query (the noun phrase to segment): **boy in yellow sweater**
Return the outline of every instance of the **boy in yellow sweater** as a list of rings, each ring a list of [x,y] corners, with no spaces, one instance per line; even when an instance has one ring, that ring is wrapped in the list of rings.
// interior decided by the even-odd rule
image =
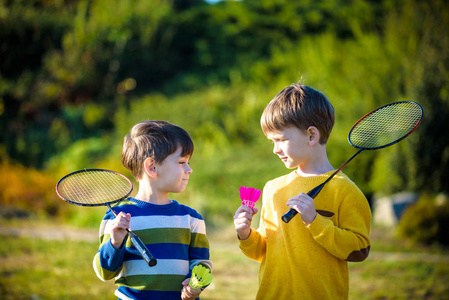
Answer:
[[[259,273],[259,288],[256,299],[347,299],[349,290],[348,261],[363,261],[368,256],[370,247],[369,233],[371,218],[371,212],[366,198],[356,185],[345,175],[341,172],[328,182],[319,195],[313,200],[306,193],[326,180],[335,171],[327,157],[326,144],[334,124],[334,108],[324,95],[308,86],[297,84],[283,89],[266,107],[261,118],[261,126],[264,133],[274,144],[274,152],[292,172],[268,182],[263,189],[263,202],[259,227],[256,231],[251,229],[252,216],[258,212],[257,208],[251,209],[245,206],[238,207],[234,217],[234,224],[239,238],[241,251],[251,259],[261,262]],[[299,214],[286,225],[280,218],[290,208],[295,209]]]

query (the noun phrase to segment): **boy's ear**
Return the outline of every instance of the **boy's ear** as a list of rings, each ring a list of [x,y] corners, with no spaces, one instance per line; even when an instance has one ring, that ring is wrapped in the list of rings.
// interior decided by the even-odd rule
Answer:
[[[144,162],[144,172],[150,176],[151,177],[156,177],[156,175],[157,175],[155,162],[153,158],[146,158]]]
[[[318,129],[314,126],[310,126],[307,130],[307,134],[309,139],[309,145],[313,146],[317,144],[319,142],[320,138],[320,133]]]

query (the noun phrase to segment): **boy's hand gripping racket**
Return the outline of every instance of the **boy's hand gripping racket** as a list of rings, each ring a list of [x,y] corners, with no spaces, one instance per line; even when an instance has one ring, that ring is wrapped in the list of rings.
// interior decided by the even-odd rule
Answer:
[[[117,172],[101,169],[86,169],[71,173],[60,179],[56,186],[56,192],[60,198],[72,204],[84,206],[96,206],[107,205],[114,215],[117,216],[116,212],[111,208],[110,204],[120,201],[129,196],[133,189],[133,184],[127,177]],[[157,262],[145,245],[137,235],[130,230],[127,229],[133,244],[150,267],[155,266]]]
[[[357,155],[364,150],[373,150],[388,147],[404,139],[416,129],[421,122],[423,115],[423,109],[421,105],[412,101],[401,101],[388,104],[378,108],[367,114],[357,121],[350,131],[348,137],[348,142],[359,150],[328,178],[324,182],[307,193],[310,197],[315,198],[326,184],[328,182]],[[291,209],[281,217],[286,224],[297,214],[297,210]]]

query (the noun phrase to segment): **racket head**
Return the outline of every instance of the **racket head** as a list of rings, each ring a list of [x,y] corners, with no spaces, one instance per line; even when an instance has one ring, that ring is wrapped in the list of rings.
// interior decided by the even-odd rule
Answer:
[[[412,101],[399,101],[382,106],[370,112],[357,121],[351,129],[348,136],[349,143],[354,147],[365,150],[373,150],[387,147],[401,141],[409,135],[418,127],[422,120],[424,112],[421,105]]]
[[[133,185],[130,179],[125,176],[124,175],[114,171],[103,169],[85,169],[83,170],[75,171],[61,178],[56,185],[56,194],[63,200],[72,204],[84,206],[101,206],[117,202],[124,199],[130,195],[133,189]]]

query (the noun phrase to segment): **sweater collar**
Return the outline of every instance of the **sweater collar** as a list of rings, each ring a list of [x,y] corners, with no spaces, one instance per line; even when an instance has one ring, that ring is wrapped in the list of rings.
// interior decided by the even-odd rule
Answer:
[[[159,210],[171,209],[179,204],[176,200],[169,200],[172,201],[168,204],[160,205],[147,202],[139,200],[135,198],[131,197],[129,197],[128,200],[143,208],[147,208]]]
[[[299,179],[302,181],[311,182],[311,183],[315,182],[320,183],[324,180],[331,176],[335,171],[335,170],[330,171],[319,175],[307,177],[301,176],[297,174],[296,170],[295,170],[288,174],[289,179],[294,180]],[[338,174],[342,174],[341,172]]]

